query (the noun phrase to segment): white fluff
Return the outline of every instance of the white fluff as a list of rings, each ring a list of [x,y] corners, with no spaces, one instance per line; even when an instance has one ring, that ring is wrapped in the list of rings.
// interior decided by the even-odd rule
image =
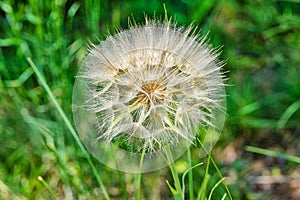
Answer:
[[[109,37],[98,45],[92,47],[84,62],[81,77],[88,80],[87,105],[89,111],[97,114],[97,139],[105,139],[109,142],[121,135],[129,142],[141,141],[137,144],[139,149],[147,148],[150,152],[154,152],[167,144],[176,145],[179,138],[191,141],[195,139],[199,126],[214,126],[212,120],[216,110],[222,110],[220,103],[225,97],[224,93],[223,74],[219,71],[223,64],[217,60],[218,54],[202,39],[198,40],[199,36],[192,33],[192,27],[185,29],[181,27],[177,28],[175,24],[146,19],[146,23],[142,25],[132,25],[129,29]]]

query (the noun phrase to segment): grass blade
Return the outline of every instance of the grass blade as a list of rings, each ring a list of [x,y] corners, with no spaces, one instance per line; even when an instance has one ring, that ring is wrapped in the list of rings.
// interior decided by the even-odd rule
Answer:
[[[277,127],[278,129],[283,128],[291,117],[296,111],[300,109],[300,100],[298,101],[297,101],[291,104],[282,115],[278,122]]]
[[[46,81],[33,62],[31,58],[28,57],[27,60],[31,66],[37,76],[38,79],[46,91],[49,96],[50,99],[59,113],[75,140],[81,150],[86,158],[90,166],[92,171],[96,178],[98,183],[102,190],[106,199],[108,200],[110,199],[102,180],[94,164],[93,163],[89,154],[84,147],[80,139],[68,118],[54,96],[50,88],[46,82]]]
[[[192,170],[189,170],[189,196],[190,200],[194,200],[193,182],[193,174]],[[189,147],[187,150],[188,162],[190,169],[192,168],[191,153],[191,151]],[[183,192],[185,191],[184,187],[184,183],[182,183],[183,185]],[[185,175],[186,174],[183,174],[183,178]]]
[[[146,150],[146,148],[144,148],[142,152],[140,162],[140,166],[138,178],[138,188],[137,199],[140,200],[142,199],[142,178],[143,162]]]
[[[212,163],[214,166],[216,170],[219,175],[219,176],[222,180],[224,178],[218,167],[216,163],[212,157],[210,152],[208,152],[208,151],[203,144],[199,139],[197,139],[198,141],[201,145],[205,151],[208,155],[209,156],[208,158]],[[230,199],[232,200],[233,199],[230,192],[228,187],[226,183],[224,183],[224,186],[228,194]]]
[[[37,177],[37,178],[47,189],[54,198],[57,199],[57,196],[53,190],[45,180],[40,176]]]
[[[168,145],[165,149],[166,157],[167,157],[167,161],[170,162],[169,166],[171,173],[173,177],[175,187],[176,191],[176,195],[173,197],[176,199],[184,199],[184,194],[181,187],[179,178],[178,173],[176,169],[175,163],[173,162],[172,161],[172,154],[169,146]],[[171,190],[170,184],[169,187]]]
[[[205,173],[205,175],[200,188],[198,192],[197,199],[198,200],[205,200],[206,198],[206,189],[207,191],[208,182],[211,176],[210,176],[209,172],[210,162],[210,158],[211,160],[210,153],[207,161],[207,163]]]
[[[223,178],[215,184],[210,193],[209,196],[208,200],[211,200],[212,195],[214,191],[225,179],[226,178]]]
[[[288,161],[294,162],[300,164],[300,157],[295,156],[286,154],[285,153],[281,153],[270,150],[265,149],[251,146],[246,146],[245,150],[253,153],[256,153],[269,156],[275,157],[282,158]]]
[[[202,163],[199,163],[193,166],[186,170],[182,176],[182,188],[183,194],[185,190],[185,186],[184,181],[187,173],[189,173],[189,175],[192,170],[193,169],[197,167],[202,165],[204,163],[200,162]],[[192,189],[192,193],[193,192],[193,188],[189,188],[191,189],[190,190]],[[189,181],[191,180],[193,179],[189,179]],[[190,200],[192,199],[190,196]]]
[[[211,176],[208,174],[206,174],[203,180],[200,188],[198,192],[197,199],[198,200],[205,200],[206,198],[206,192],[209,180]]]

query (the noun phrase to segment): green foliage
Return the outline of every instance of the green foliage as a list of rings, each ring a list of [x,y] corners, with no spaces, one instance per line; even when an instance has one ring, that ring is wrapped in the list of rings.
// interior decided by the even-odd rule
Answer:
[[[284,152],[288,146],[296,146],[294,151],[299,153],[300,89],[300,6],[299,1],[288,0],[284,1],[258,0],[248,1],[226,0],[178,0],[174,1],[144,0],[115,1],[101,0],[74,1],[60,0],[43,1],[35,0],[21,1],[5,0],[0,2],[0,171],[0,199],[50,199],[54,197],[64,199],[95,199],[104,198],[105,193],[99,184],[99,173],[110,197],[129,200],[135,196],[137,181],[134,175],[113,171],[92,159],[86,163],[87,156],[70,130],[71,124],[66,123],[66,119],[72,120],[72,93],[74,78],[87,50],[88,41],[97,42],[98,38],[103,40],[108,32],[115,33],[115,27],[127,27],[129,17],[133,16],[137,22],[142,23],[145,15],[164,18],[164,2],[168,13],[168,18],[172,17],[178,24],[187,26],[192,22],[202,30],[203,35],[209,32],[210,40],[215,47],[222,46],[222,58],[227,59],[226,71],[229,78],[227,90],[228,97],[227,104],[228,117],[219,146],[224,146],[239,137],[244,144],[266,148],[277,144]],[[201,166],[193,169],[194,182],[184,181],[186,187],[190,183],[196,199],[230,199],[217,169],[226,170],[226,164],[218,163],[213,166],[204,159],[207,169]],[[172,179],[166,169],[138,179],[143,189],[141,195],[147,199],[166,199],[172,195],[164,181]],[[238,180],[228,185],[232,190],[233,199],[251,199],[253,193]],[[239,179],[249,173],[243,169],[247,164],[246,158],[240,158],[232,164],[231,169],[236,170]],[[41,78],[36,77],[26,58],[30,56],[49,86],[49,91],[45,90]],[[292,162],[300,158],[262,149],[252,149],[253,152],[282,157]],[[200,162],[195,148],[192,152],[191,167]],[[287,140],[284,134],[288,132],[292,132]],[[184,196],[190,196],[187,188]],[[183,157],[177,162],[185,162]],[[54,98],[58,105],[52,104]],[[178,173],[179,178],[184,174]],[[95,168],[91,169],[92,162]],[[62,111],[57,111],[58,106]]]

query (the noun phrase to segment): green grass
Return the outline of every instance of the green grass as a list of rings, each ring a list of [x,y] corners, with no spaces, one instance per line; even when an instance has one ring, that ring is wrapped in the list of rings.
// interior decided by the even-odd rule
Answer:
[[[228,60],[224,71],[228,71],[227,104],[227,120],[221,137],[215,151],[222,153],[222,149],[233,144],[241,153],[237,158],[229,163],[217,155],[214,161],[210,157],[199,159],[197,148],[192,147],[188,155],[184,156],[175,162],[172,170],[178,173],[177,187],[184,188],[184,197],[194,199],[229,199],[255,199],[259,193],[246,184],[248,177],[254,174],[252,163],[273,157],[283,159],[286,163],[282,173],[286,175],[300,174],[296,167],[299,163],[300,97],[300,13],[300,2],[291,0],[265,1],[261,0],[245,1],[230,0],[226,1],[206,0],[147,1],[99,1],[95,0],[81,1],[41,1],[37,0],[21,1],[5,0],[0,2],[0,184],[0,199],[103,199],[108,196],[112,199],[131,199],[136,197],[148,199],[166,199],[173,196],[165,180],[173,187],[174,183],[171,172],[167,168],[141,176],[115,171],[103,165],[88,154],[78,138],[72,120],[72,94],[74,78],[87,51],[88,41],[97,43],[98,39],[104,39],[108,31],[114,34],[116,25],[127,29],[128,17],[133,15],[136,21],[142,23],[144,15],[165,17],[164,3],[168,12],[168,17],[176,20],[178,24],[186,26],[193,22],[201,29],[203,35],[209,32],[210,41],[214,47],[222,46],[222,59]],[[269,199],[278,193],[274,192],[261,198]],[[276,163],[271,163],[271,169],[279,168]],[[233,181],[228,181],[233,173],[237,178]],[[226,190],[227,185],[231,193]],[[244,152],[245,147],[249,152]]]

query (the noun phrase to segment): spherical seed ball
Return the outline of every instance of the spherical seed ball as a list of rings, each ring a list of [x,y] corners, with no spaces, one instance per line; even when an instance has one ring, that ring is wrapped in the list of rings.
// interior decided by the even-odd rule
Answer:
[[[144,148],[151,161],[156,164],[161,159],[165,146],[172,149],[174,159],[180,156],[190,144],[200,142],[208,151],[215,142],[223,125],[225,112],[223,105],[225,98],[223,75],[220,69],[223,64],[217,59],[218,55],[203,39],[199,40],[199,35],[191,33],[192,27],[185,29],[173,23],[147,19],[144,25],[133,25],[127,30],[119,32],[115,35],[109,37],[96,46],[92,46],[81,68],[75,84],[73,101],[76,108],[74,115],[77,128],[80,135],[87,147],[97,157],[103,157],[104,151],[110,148],[114,149],[113,156],[105,156],[115,158],[118,153],[122,152],[120,157],[123,162],[127,155],[139,157]],[[144,171],[150,171],[154,168],[149,165]],[[135,171],[130,169],[125,167],[127,171]],[[118,167],[123,166],[119,162]]]

